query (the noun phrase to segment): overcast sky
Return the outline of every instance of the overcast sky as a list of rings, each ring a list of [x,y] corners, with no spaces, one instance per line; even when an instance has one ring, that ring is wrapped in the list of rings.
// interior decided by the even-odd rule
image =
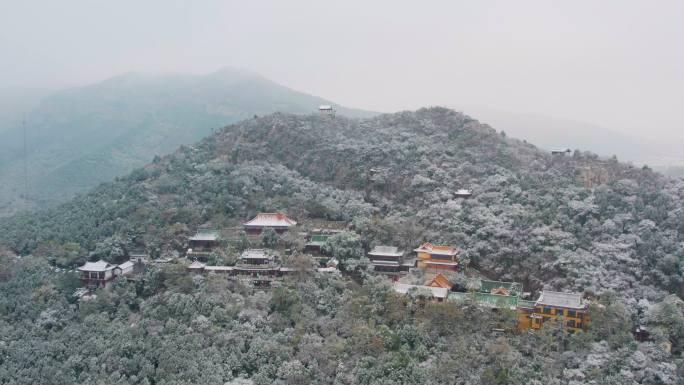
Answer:
[[[522,113],[531,113],[586,121],[638,135],[664,135],[681,140],[684,136],[684,1],[576,1],[471,1],[294,1],[177,1],[169,0],[65,1],[0,0],[0,88],[57,88],[87,84],[128,71],[170,71],[204,73],[227,65],[248,68],[280,83],[348,106],[389,112],[429,105],[484,107]]]

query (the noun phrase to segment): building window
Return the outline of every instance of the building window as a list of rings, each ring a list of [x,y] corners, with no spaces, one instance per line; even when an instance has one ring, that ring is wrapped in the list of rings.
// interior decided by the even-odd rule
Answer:
[[[574,317],[572,318],[576,317],[576,311],[574,310],[567,310],[567,316],[570,317]]]
[[[550,307],[544,307],[543,310],[544,314],[552,314],[552,308]]]
[[[573,328],[577,326],[575,326],[575,322],[574,320],[570,320],[566,322],[566,324],[568,327],[572,327]]]

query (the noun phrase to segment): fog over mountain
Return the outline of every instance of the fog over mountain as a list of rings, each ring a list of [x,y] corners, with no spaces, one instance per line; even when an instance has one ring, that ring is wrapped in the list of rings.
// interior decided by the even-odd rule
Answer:
[[[24,160],[23,130],[16,117],[8,120],[11,127],[0,130],[0,179],[4,182],[0,187],[0,213],[11,213],[21,209],[29,209],[60,202],[101,182],[110,180],[184,144],[190,143],[210,133],[214,129],[233,122],[277,111],[308,113],[315,111],[320,104],[331,104],[330,101],[286,88],[251,72],[232,68],[225,68],[207,75],[127,73],[92,85],[59,91],[45,98],[34,108],[25,114],[27,143],[27,156]],[[351,116],[368,116],[372,113],[336,107],[339,112]],[[27,166],[28,192],[27,198],[23,166]]]

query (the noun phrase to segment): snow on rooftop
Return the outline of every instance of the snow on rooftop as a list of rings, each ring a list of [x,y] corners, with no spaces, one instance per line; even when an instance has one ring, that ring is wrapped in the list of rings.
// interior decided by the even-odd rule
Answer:
[[[391,246],[375,246],[373,250],[367,254],[374,256],[402,256],[403,252],[399,251],[397,247]]]
[[[296,225],[298,223],[293,220],[289,218],[284,214],[279,213],[260,213],[251,220],[245,223],[244,226],[251,227],[288,227]]]
[[[187,267],[190,269],[204,269],[206,265],[205,264],[198,261],[194,261]]]
[[[214,241],[218,240],[219,233],[215,230],[198,230],[198,232],[193,236],[188,239],[191,241]]]
[[[87,262],[82,266],[77,269],[80,271],[103,272],[115,268],[115,266],[111,265],[107,262],[103,260],[100,260],[96,262]]]
[[[545,306],[544,305],[578,309],[583,308],[586,306],[582,303],[582,298],[581,294],[577,293],[570,293],[550,291],[542,291],[542,292],[539,298],[536,302],[536,306],[537,305]]]
[[[457,254],[458,252],[455,247],[447,246],[441,246],[433,245],[430,243],[424,243],[418,248],[413,250],[416,252],[425,252],[430,254],[439,255],[443,255],[452,256]]]
[[[268,259],[273,258],[273,256],[267,253],[265,249],[247,249],[241,254],[240,259]]]
[[[134,262],[132,262],[130,260],[118,265],[119,268],[123,270],[126,269],[131,268],[134,266]]]

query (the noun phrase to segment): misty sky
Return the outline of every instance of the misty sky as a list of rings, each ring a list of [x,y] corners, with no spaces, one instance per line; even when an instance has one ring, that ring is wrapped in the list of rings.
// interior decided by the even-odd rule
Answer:
[[[205,73],[227,65],[251,69],[279,83],[350,106],[387,112],[429,105],[443,105],[462,108],[481,107],[567,118],[594,123],[640,136],[664,135],[684,141],[684,1],[470,1],[172,1],[168,0],[146,1],[66,1],[0,0],[0,88],[60,88],[87,84],[128,71],[169,71]]]

